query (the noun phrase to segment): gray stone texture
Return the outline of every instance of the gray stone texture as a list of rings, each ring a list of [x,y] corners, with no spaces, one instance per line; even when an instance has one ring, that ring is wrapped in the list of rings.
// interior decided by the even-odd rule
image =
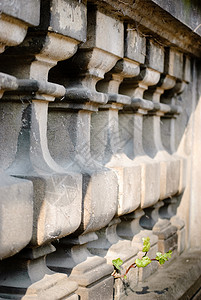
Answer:
[[[167,267],[163,267],[158,270],[155,275],[146,280],[142,283],[137,285],[134,290],[130,292],[122,298],[122,300],[129,299],[127,300],[138,299],[163,299],[167,300],[172,299],[200,299],[198,298],[194,298],[198,289],[199,291],[200,285],[200,252],[192,251],[188,253],[183,253],[176,261],[172,261]]]
[[[11,177],[1,171],[0,176],[0,192],[1,196],[0,207],[0,224],[1,228],[0,241],[0,258],[2,259],[13,255],[18,252],[28,244],[30,240],[32,235],[33,213],[33,205],[32,201],[33,191],[32,183],[28,181]]]
[[[43,30],[47,30],[61,34],[80,41],[86,41],[86,30],[87,20],[86,1],[77,1],[71,0],[67,1],[63,0],[53,0],[51,1],[43,1],[41,4],[42,8],[42,12],[40,25],[38,29]],[[48,16],[47,11],[51,12]]]
[[[94,300],[155,299],[199,299],[201,271],[200,264],[200,182],[200,125],[201,97],[200,80],[201,32],[200,19],[201,7],[198,1],[131,0],[61,0],[41,1],[7,0],[0,3],[0,188],[0,299],[45,299]],[[136,261],[144,255],[142,238],[149,237],[151,242],[149,256],[154,259],[157,251],[173,251],[172,258],[161,267],[155,260],[145,268],[131,268],[126,278],[113,278],[112,260],[118,258],[123,260],[121,275]]]
[[[201,35],[201,31],[200,27],[198,27],[201,22],[201,15],[200,17],[201,12],[200,5],[199,1],[195,0],[194,1],[182,0],[177,1],[176,3],[172,0],[165,2],[162,0],[153,0],[153,1],[181,22],[190,28],[191,30],[196,32],[196,34]]]
[[[0,6],[0,11],[7,15],[11,16],[15,18],[23,21],[29,24],[30,25],[35,26],[39,25],[40,17],[40,0],[16,0],[12,1],[1,1]]]
[[[128,24],[126,28],[125,45],[125,57],[136,61],[142,64],[145,62],[146,52],[146,38],[137,31],[135,27],[129,24]]]

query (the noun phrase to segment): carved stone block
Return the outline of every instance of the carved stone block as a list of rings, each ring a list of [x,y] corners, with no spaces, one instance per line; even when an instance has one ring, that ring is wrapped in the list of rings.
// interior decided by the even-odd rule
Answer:
[[[128,25],[126,33],[125,50],[125,57],[138,62],[144,65],[146,53],[146,38],[138,33],[136,29],[131,25]]]
[[[39,25],[40,17],[40,1],[38,0],[13,0],[11,1],[1,1],[0,6],[0,11],[7,15],[8,15],[20,20],[33,26],[35,26]]]
[[[8,257],[18,252],[29,243],[32,235],[33,217],[33,190],[32,183],[28,181],[11,177],[5,174],[6,173],[1,173],[0,176],[0,246],[0,259]]]

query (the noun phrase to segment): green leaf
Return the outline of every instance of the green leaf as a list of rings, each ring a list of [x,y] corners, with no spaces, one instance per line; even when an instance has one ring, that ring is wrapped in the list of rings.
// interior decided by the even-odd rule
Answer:
[[[161,252],[157,252],[156,255],[156,260],[158,260],[161,265],[165,263],[167,261],[168,261],[169,258],[171,258],[172,251],[171,250],[166,253],[162,254]]]
[[[112,260],[112,262],[113,264],[116,269],[121,270],[120,266],[124,263],[123,262],[120,258],[116,258],[118,259]]]
[[[147,256],[143,257],[142,259],[138,259],[138,257],[135,261],[135,262],[138,268],[139,267],[145,267],[149,264],[151,263],[151,259]]]
[[[126,280],[127,278],[127,276],[125,274],[123,278]]]
[[[148,252],[150,249],[150,238],[148,237],[146,238],[142,238],[143,242],[143,247],[142,251],[144,252]]]

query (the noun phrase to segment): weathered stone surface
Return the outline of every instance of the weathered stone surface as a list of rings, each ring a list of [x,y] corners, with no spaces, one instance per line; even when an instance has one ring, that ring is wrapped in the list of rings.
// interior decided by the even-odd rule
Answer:
[[[82,286],[79,286],[77,293],[83,300],[93,299],[102,300],[111,300],[113,296],[113,279],[114,278],[110,277],[102,280],[101,282],[91,286],[87,286],[87,288],[83,288]],[[100,292],[101,290],[101,294]]]
[[[21,252],[16,256],[6,259],[1,262],[0,281],[0,296],[3,298],[9,298],[11,293],[13,299],[17,299],[21,298],[26,299],[61,299],[63,298],[72,300],[73,299],[78,299],[74,293],[77,289],[77,284],[74,282],[69,280],[65,274],[57,274],[48,269],[45,263],[45,256],[55,250],[53,246],[47,244],[42,247],[31,249],[26,249]]]
[[[140,222],[141,217],[144,215],[144,211],[140,208],[136,210],[133,213],[127,214],[121,217],[121,224],[120,222],[117,228],[117,231],[120,237],[121,237],[128,240],[132,240],[135,235],[139,233],[142,229]]]
[[[142,67],[139,75],[134,77],[134,78],[129,79],[125,79],[120,88],[120,93],[127,95],[134,98],[139,98],[143,99],[144,92],[148,89],[148,87],[153,85],[153,86],[157,84],[160,78],[160,74],[158,71],[148,68],[146,68]]]
[[[108,12],[108,16],[100,10],[98,10],[93,6],[89,7],[88,14],[88,24],[87,41],[83,44],[81,48],[84,49],[89,48],[96,47],[103,50],[118,56],[121,57],[123,56],[123,46],[122,48],[124,38],[123,33],[123,23],[117,19],[112,17]],[[104,35],[104,39],[100,37],[107,31],[107,35]]]
[[[80,291],[79,293],[83,299],[89,299],[97,294],[97,289],[103,289],[106,283],[111,287],[111,291],[107,297],[111,297],[112,293],[111,278],[105,282],[104,278],[109,275],[112,267],[107,265],[105,259],[101,258],[91,257],[91,253],[86,249],[87,243],[94,240],[94,236],[93,232],[100,229],[108,224],[116,213],[117,205],[117,195],[118,189],[117,178],[115,172],[96,162],[91,155],[90,144],[91,111],[97,111],[97,104],[106,102],[108,97],[103,94],[98,93],[95,88],[97,81],[103,78],[105,73],[111,69],[122,53],[123,47],[123,28],[123,24],[119,21],[107,16],[93,8],[89,13],[94,23],[89,18],[88,35],[88,42],[81,47],[75,57],[67,63],[73,71],[73,75],[67,86],[65,101],[55,103],[50,106],[49,130],[50,134],[54,133],[50,131],[54,126],[54,116],[62,113],[63,133],[69,138],[61,141],[66,153],[64,157],[55,149],[51,139],[49,139],[49,144],[52,154],[56,161],[62,165],[68,171],[74,169],[81,173],[83,178],[82,193],[82,221],[76,233],[78,242],[74,244],[66,245],[69,254],[65,261],[65,267],[58,266],[56,261],[49,263],[55,268],[61,268],[65,272],[72,271],[70,277],[78,282]],[[100,40],[100,36],[104,33],[106,20],[111,24],[112,36],[109,44],[107,40]],[[98,274],[99,277],[90,275],[92,267],[94,274]],[[72,126],[76,125],[70,133],[69,130]],[[70,266],[68,266],[68,261],[73,261]],[[117,44],[111,42],[119,40]],[[68,83],[68,70],[66,75]],[[81,242],[82,238],[84,238],[85,242]]]
[[[51,121],[51,111],[66,110],[65,116],[63,118],[64,125],[63,129],[65,136],[68,136],[68,140],[61,142],[69,144],[62,148],[67,149],[64,159],[51,143],[51,139],[49,142],[53,157],[59,162],[68,170],[74,168],[83,174],[83,198],[84,212],[82,224],[80,230],[86,232],[100,229],[100,224],[102,228],[110,221],[116,212],[117,198],[117,185],[116,176],[114,172],[104,167],[93,159],[90,150],[90,139],[91,111],[97,111],[97,103],[105,103],[108,97],[103,94],[96,92],[95,87],[97,81],[103,78],[105,73],[111,69],[122,54],[123,48],[123,23],[108,16],[97,10],[93,7],[89,9],[88,40],[80,49],[74,58],[68,62],[73,70],[73,77],[70,81],[66,91],[66,102],[51,104],[50,119]],[[112,30],[112,35],[110,39],[110,43],[106,40],[99,39],[105,30],[105,25],[108,21],[112,26],[108,27]],[[82,96],[80,99],[80,94],[91,95],[89,98],[85,97],[82,102]],[[110,200],[110,205],[109,209],[105,199],[109,196]],[[71,130],[70,136],[68,128],[76,124],[75,129]],[[90,213],[92,208],[93,214]],[[85,106],[83,102],[87,102]],[[105,192],[105,197],[102,193]]]
[[[92,130],[91,128],[92,136],[91,147],[93,156],[102,164],[109,168],[113,169],[117,173],[119,190],[118,199],[118,206],[116,215],[120,215],[131,212],[139,206],[141,190],[141,185],[140,181],[141,173],[141,165],[135,163],[124,154],[121,145],[119,135],[119,112],[125,104],[126,106],[130,104],[131,100],[128,96],[122,95],[119,94],[119,87],[124,77],[132,77],[139,73],[139,64],[127,59],[118,61],[114,68],[107,74],[106,74],[104,79],[97,84],[97,88],[101,91],[108,94],[109,103],[101,106],[99,112],[92,115]]]
[[[176,215],[171,218],[171,224],[177,228],[177,250],[180,255],[185,249],[185,240],[186,230],[184,221],[177,216]]]
[[[22,79],[28,78],[33,79],[40,79],[45,80],[47,78],[50,68],[57,64],[58,61],[66,59],[72,56],[76,52],[79,42],[85,40],[86,36],[86,5],[83,3],[75,3],[75,1],[68,2],[53,0],[50,4],[47,0],[42,2],[41,11],[41,22],[39,26],[29,30],[25,40],[15,49],[11,48],[5,53],[10,57],[5,61],[3,57],[3,64],[1,61],[1,70],[6,69],[9,74],[12,74]],[[73,22],[67,26],[63,22],[64,16],[64,10],[70,11],[70,17],[73,8],[77,7],[77,14],[75,14]],[[48,63],[43,61],[48,55]],[[18,61],[16,64],[15,55],[18,55]],[[38,71],[39,67],[44,72]],[[41,74],[43,74],[43,79],[41,78]],[[63,23],[63,28],[61,27]],[[45,74],[46,78],[44,78]]]
[[[86,1],[81,1],[67,0],[69,1],[61,0],[53,0],[49,1],[43,1],[41,4],[42,8],[42,12],[41,21],[39,26],[40,30],[47,30],[55,32],[58,34],[62,34],[71,38],[75,39],[79,41],[86,41],[87,12],[86,7]],[[47,11],[51,11],[48,16]]]
[[[138,99],[134,98],[136,99],[132,99],[131,105],[124,108],[124,111],[120,115],[120,134],[122,146],[123,150],[134,163],[141,166],[141,197],[140,204],[142,208],[144,208],[157,202],[159,198],[160,190],[160,167],[158,162],[156,162],[147,155],[145,153],[143,146],[143,117],[147,114],[147,110],[151,109],[153,105],[151,102],[147,102],[142,99]]]
[[[158,236],[158,250],[163,253],[170,251],[168,250],[174,251],[177,247],[177,229],[175,226],[171,225],[170,221],[165,219],[161,220],[161,218],[155,225],[153,228],[153,232]]]
[[[103,168],[100,164],[92,159],[89,146],[90,140],[90,112],[84,111],[76,112],[75,110],[73,113],[66,111],[65,114],[59,110],[50,113],[49,119],[49,145],[51,153],[54,159],[68,171],[76,171],[82,173],[83,179],[83,191],[82,198],[84,209],[82,220],[82,224],[80,228],[81,231],[89,232],[93,230],[97,230],[107,225],[114,215],[116,211],[117,203],[117,181],[115,173],[107,168]],[[60,135],[56,134],[54,127],[55,116],[57,116],[55,120],[58,120],[58,116],[61,116],[59,123],[57,121],[56,125],[59,129]],[[55,135],[57,147],[54,146],[54,140],[50,138],[53,135]],[[110,205],[104,200],[109,197],[110,201]],[[62,144],[63,153],[60,150]],[[64,135],[67,139],[62,139]],[[93,209],[93,214],[90,213]],[[73,128],[70,132],[69,129]]]
[[[11,177],[1,171],[0,176],[0,225],[1,229],[0,240],[0,258],[2,259],[13,255],[18,252],[28,244],[30,240],[32,235],[33,217],[33,190],[32,183],[28,181]]]
[[[5,14],[11,16],[15,18],[23,21],[29,24],[30,25],[35,26],[39,25],[40,17],[40,0],[16,0],[12,1],[2,1],[0,4],[0,10]]]
[[[144,127],[145,129],[143,133],[144,143],[145,150],[151,157],[160,162],[160,185],[161,183],[160,192],[160,199],[164,199],[168,197],[177,193],[179,189],[180,171],[180,161],[176,159],[167,152],[164,148],[161,141],[160,124],[160,114],[169,109],[169,108],[164,106],[160,104],[159,112],[153,115],[144,118]]]
[[[137,285],[129,294],[122,298],[123,300],[144,299],[158,299],[162,300],[177,299],[187,299],[191,298],[194,299],[193,297],[200,288],[200,274],[201,270],[200,251],[193,251],[184,253],[179,257],[171,262],[167,267],[159,268],[155,275],[148,278],[142,283]]]
[[[125,57],[138,62],[142,64],[144,64],[146,55],[146,38],[139,34],[134,26],[128,24],[126,28],[126,34],[125,39],[126,37],[125,44]]]
[[[47,82],[48,74],[49,70],[60,60],[67,58],[73,55],[77,48],[78,41],[67,36],[45,30],[41,35],[36,31],[30,33],[21,48],[15,49],[19,58],[23,58],[22,64],[13,57],[13,51],[7,52],[9,65],[3,64],[10,73],[24,80],[19,81],[18,91],[5,96],[10,101],[19,100],[24,97],[26,104],[22,107],[24,103],[18,102],[18,109],[14,113],[20,112],[17,116],[18,121],[15,157],[9,167],[8,173],[17,176],[28,178],[33,182],[34,190],[33,234],[30,244],[34,247],[39,246],[43,247],[44,243],[69,234],[76,230],[80,224],[81,218],[81,175],[74,173],[68,173],[55,162],[50,155],[47,144],[47,117],[48,101],[52,101],[57,97],[62,97],[65,93],[64,87],[59,85]],[[19,288],[21,283],[16,286],[17,277],[22,273],[25,277],[28,276],[28,280],[25,279],[25,285],[28,292],[37,294],[36,298],[48,299],[51,293],[55,294],[58,287],[61,292],[60,298],[70,295],[70,297],[77,288],[77,283],[70,292],[67,287],[65,288],[67,276],[54,273],[50,279],[47,275],[41,284],[47,288],[41,290],[40,280],[47,274],[53,274],[45,265],[44,257],[47,253],[43,252],[40,258],[34,257],[31,263],[24,258],[19,259],[18,272],[13,273],[13,269],[11,270],[12,278],[8,283],[7,293],[12,293],[12,289]],[[1,282],[2,293],[5,293],[4,283]],[[23,266],[26,266],[28,271],[23,273]],[[25,294],[25,289],[21,289],[21,293]],[[43,270],[39,270],[42,263]],[[29,274],[29,264],[31,269]],[[78,297],[74,294],[73,298]]]
[[[172,49],[168,49],[166,54],[166,58],[165,71],[167,73],[170,75],[180,79],[183,79],[183,54],[180,52],[176,51]]]
[[[184,69],[183,74],[184,72],[183,79],[183,80],[187,82],[188,83],[190,83],[192,79],[191,72],[191,60],[189,56],[185,55],[184,56]]]
[[[180,0],[175,3],[173,0],[168,1],[170,2],[165,2],[161,0],[152,0],[165,10],[181,22],[188,26],[191,30],[196,32],[196,34],[201,35],[201,31],[200,27],[198,27],[201,22],[201,17],[200,15],[201,11],[199,3],[200,2],[195,0],[193,1]]]
[[[154,257],[158,246],[161,251],[174,250],[173,257],[177,257],[190,246],[200,248],[200,192],[199,188],[200,160],[200,78],[199,64],[194,56],[200,56],[201,42],[199,17],[189,22],[188,17],[196,14],[200,5],[197,0],[193,0],[187,11],[187,1],[180,0],[169,9],[171,1],[131,0],[81,0],[67,0],[35,1],[14,0],[0,2],[0,52],[5,52],[0,55],[0,122],[1,126],[0,143],[0,224],[0,255],[2,259],[0,271],[0,297],[19,299],[104,299],[124,300],[124,293],[134,291],[132,296],[158,299],[199,298],[200,280],[200,263],[188,269],[192,282],[185,273],[179,274],[177,266],[171,270],[174,282],[160,287],[155,282],[151,288],[143,284],[157,268],[157,262],[144,269],[131,269],[126,280],[116,279],[113,292],[112,260],[119,257],[123,259],[123,272],[142,252],[142,236],[151,237],[151,249],[149,255]],[[52,270],[66,274],[54,274],[46,266],[45,257],[48,253],[48,263]],[[156,282],[166,281],[167,274],[159,276]],[[189,260],[179,261],[184,269]],[[73,276],[76,282],[70,282],[66,275]],[[173,11],[181,3],[181,11]],[[41,3],[41,17],[39,25],[39,7]],[[172,264],[171,259],[161,270]],[[51,246],[50,241],[54,242],[57,251]],[[16,177],[8,177],[4,174],[10,174]]]
[[[23,176],[33,181],[34,189],[34,228],[32,240],[32,244],[41,245],[43,242],[54,239],[58,234],[62,236],[69,234],[79,226],[81,219],[80,209],[81,207],[81,176],[78,174],[68,174],[64,172],[64,170],[55,163],[48,153],[44,141],[45,134],[41,134],[41,127],[44,121],[44,113],[47,108],[47,103],[40,103],[37,102],[27,105],[22,114],[22,125],[19,117],[18,121],[18,136],[15,140],[17,144],[16,147],[15,159],[11,164],[8,170],[8,174],[13,174],[17,176]],[[15,108],[19,110],[19,116],[21,112],[21,104],[18,103],[18,107]],[[28,144],[26,150],[23,147],[25,140]],[[49,219],[48,226],[44,221]],[[45,153],[46,160],[43,159],[43,153]],[[68,227],[70,223],[74,227]],[[12,159],[8,157],[8,162]],[[8,145],[11,140],[8,139]],[[30,123],[33,126],[30,128]],[[57,172],[57,175],[52,173]],[[12,117],[11,121],[14,121]]]
[[[115,215],[121,215],[130,212],[134,210],[139,206],[140,202],[141,187],[140,186],[141,166],[136,164],[125,155],[121,152],[120,146],[118,124],[118,107],[117,110],[111,107],[111,110],[108,106],[108,110],[104,109],[104,110],[92,115],[92,152],[95,158],[102,163],[107,167],[113,169],[117,173],[119,190],[118,197],[118,207]]]
[[[39,24],[40,7],[40,0],[28,1],[24,1],[16,0],[12,2],[5,1],[0,3],[0,9],[1,13],[0,20],[0,54],[5,50],[5,46],[14,46],[20,44],[24,39],[28,28],[28,24],[33,26]]]
[[[12,51],[7,54],[11,57],[9,66],[10,72],[24,79],[19,81],[19,87],[18,92],[8,96],[9,100],[24,97],[32,102],[22,109],[20,103],[18,106],[19,116],[22,115],[22,121],[17,115],[18,121],[18,138],[14,140],[19,142],[17,143],[15,159],[9,169],[9,173],[30,178],[34,184],[34,232],[32,240],[32,244],[37,245],[41,245],[47,240],[55,239],[59,235],[62,237],[74,231],[79,226],[81,219],[81,175],[73,173],[69,174],[53,161],[49,153],[46,136],[47,116],[48,101],[53,101],[55,97],[62,97],[65,92],[64,87],[47,82],[48,70],[55,65],[58,61],[72,56],[76,50],[78,41],[68,36],[68,31],[64,32],[66,36],[57,33],[57,28],[52,28],[52,32],[48,32],[46,27],[42,35],[37,35],[37,31],[30,33],[17,53],[21,57],[22,53],[29,56],[27,53],[31,53],[35,60],[31,62],[29,58],[20,66],[20,59],[17,64],[12,64],[13,60]],[[48,15],[46,10],[46,25],[50,26]],[[57,15],[57,21],[62,20],[62,15]],[[85,24],[81,23],[81,28],[85,30]],[[36,41],[30,44],[30,39]],[[36,43],[37,38],[40,43]],[[27,93],[30,97],[26,98]],[[42,15],[44,10],[42,6]],[[78,26],[74,23],[75,28]],[[74,212],[69,209],[73,208]],[[67,230],[65,233],[64,226]],[[50,6],[49,13],[51,14]],[[40,83],[36,81],[39,79]]]
[[[132,19],[134,26],[133,26],[136,31],[140,31],[141,27],[145,36],[154,36],[157,42],[161,43],[168,46],[171,44],[175,46],[188,52],[193,53],[198,57],[200,56],[200,39],[199,35],[195,35],[191,30],[191,33],[186,25],[185,21],[179,20],[175,18],[167,11],[161,8],[155,1],[139,0],[132,1],[110,0],[104,0],[104,4],[109,6],[109,7],[115,14],[119,15],[126,21]],[[94,0],[90,0],[101,6],[100,1]],[[163,5],[170,5],[173,9],[176,7],[168,2]],[[197,9],[194,7],[199,7],[199,4],[192,8],[196,11]],[[197,33],[197,31],[201,27],[195,28]],[[200,23],[199,18],[195,21]],[[181,9],[179,7],[178,11],[181,13]],[[186,8],[183,12],[186,13]],[[178,2],[178,6],[181,4]]]
[[[149,40],[147,41],[146,54],[145,65],[148,67],[158,71],[162,73],[164,70],[164,60],[165,52],[164,47],[160,46],[159,44],[155,43],[151,40]]]
[[[2,73],[0,73],[0,99],[3,95],[4,91],[9,90],[16,90],[18,87],[17,79],[15,77]]]
[[[5,48],[6,45],[13,46],[22,42],[24,38],[26,33],[27,27],[24,23],[19,22],[15,20],[15,22],[10,18],[6,16],[2,15],[1,16],[0,21],[1,25],[0,34],[0,43],[1,41],[0,49],[0,53],[4,52]],[[11,35],[7,35],[6,36],[5,31],[9,31]],[[15,34],[12,33],[15,32]]]
[[[86,243],[97,238],[94,235],[94,233],[90,233],[82,236],[81,235],[76,239],[68,239],[66,238],[62,240],[60,245],[56,245],[57,251],[48,256],[47,260],[48,262],[48,266],[53,270],[68,274],[71,280],[78,282],[79,287],[76,293],[83,299],[91,299],[92,296],[100,297],[101,300],[103,296],[107,298],[105,299],[110,299],[113,292],[113,278],[111,274],[113,270],[113,267],[107,264],[105,259],[98,256],[94,256],[88,251],[86,247]],[[103,293],[99,291],[106,288],[108,294],[107,296]]]

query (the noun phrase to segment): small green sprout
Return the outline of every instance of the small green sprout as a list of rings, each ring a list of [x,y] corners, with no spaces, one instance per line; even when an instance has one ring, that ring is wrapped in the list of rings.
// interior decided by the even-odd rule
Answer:
[[[148,237],[146,238],[142,238],[143,242],[143,247],[142,251],[144,252],[148,252],[150,249],[151,244],[150,243],[150,238]]]
[[[118,259],[112,260],[112,263],[116,269],[121,270],[120,266],[124,263],[123,262],[120,258],[116,258]]]
[[[151,263],[151,259],[147,256],[143,256],[145,257],[142,257],[142,259],[138,259],[138,257],[135,261],[136,266],[140,268],[141,267],[145,267],[149,264]]]
[[[156,259],[161,265],[165,263],[166,260],[167,262],[169,258],[171,258],[172,251],[171,250],[166,253],[162,254],[161,252],[157,252],[156,255]]]
[[[149,237],[141,239],[143,240],[143,247],[142,252],[145,252],[144,256],[141,259],[137,258],[133,264],[132,264],[128,267],[123,275],[121,275],[121,267],[124,261],[119,258],[112,260],[112,262],[115,268],[114,272],[111,275],[115,278],[122,278],[127,279],[127,274],[131,268],[134,268],[139,267],[137,268],[143,267],[143,268],[150,264],[153,261],[158,261],[158,263],[162,265],[163,264],[170,258],[171,258],[172,252],[171,250],[166,253],[162,254],[161,252],[157,252],[156,254],[156,258],[150,259],[147,255],[147,253],[150,249],[151,244],[150,243],[150,239]],[[117,271],[119,270],[120,272]]]

